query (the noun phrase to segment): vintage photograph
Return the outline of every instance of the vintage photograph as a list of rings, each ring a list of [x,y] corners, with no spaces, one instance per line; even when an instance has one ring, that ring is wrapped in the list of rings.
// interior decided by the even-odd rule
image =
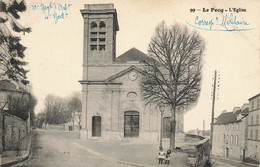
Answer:
[[[243,0],[199,0],[195,1],[189,0],[62,0],[0,0],[0,155],[0,166],[29,167],[118,167],[135,166],[142,167],[155,166],[184,167],[188,166],[209,167],[259,167],[260,161],[260,13],[258,0],[247,1]]]

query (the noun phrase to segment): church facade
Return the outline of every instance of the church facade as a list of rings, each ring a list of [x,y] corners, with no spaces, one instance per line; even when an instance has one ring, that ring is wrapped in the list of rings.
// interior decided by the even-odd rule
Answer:
[[[84,21],[83,73],[83,77],[80,82],[82,86],[82,128],[80,132],[81,139],[101,138],[111,140],[111,139],[134,138],[153,139],[158,140],[160,135],[161,123],[161,114],[158,105],[154,104],[146,104],[142,98],[141,88],[143,60],[149,61],[151,59],[148,56],[135,48],[130,49],[116,58],[116,35],[119,28],[116,10],[112,4],[87,4],[81,11]],[[165,107],[163,117],[163,137],[169,137],[170,125],[169,127],[170,117],[170,111]],[[177,124],[176,128],[177,132],[183,132],[183,114],[177,113],[176,116],[177,120]]]

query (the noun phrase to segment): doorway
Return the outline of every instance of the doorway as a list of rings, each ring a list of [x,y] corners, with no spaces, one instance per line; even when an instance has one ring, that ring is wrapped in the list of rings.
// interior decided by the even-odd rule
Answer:
[[[229,157],[229,148],[226,148],[226,157]]]
[[[99,116],[93,116],[92,119],[92,137],[100,137],[101,135],[101,117]]]
[[[135,111],[126,111],[124,117],[124,137],[139,137],[139,112]]]

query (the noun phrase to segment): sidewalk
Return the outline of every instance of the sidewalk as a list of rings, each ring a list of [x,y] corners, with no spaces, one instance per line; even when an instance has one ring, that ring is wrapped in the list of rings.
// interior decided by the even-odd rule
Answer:
[[[10,166],[14,164],[18,163],[25,160],[29,157],[30,151],[31,141],[34,134],[33,130],[31,133],[30,133],[22,140],[21,145],[21,151],[19,156],[17,156],[17,152],[15,151],[6,151],[1,154],[3,155],[0,155],[0,165],[4,167],[5,166]]]
[[[246,162],[244,162],[237,160],[231,159],[224,157],[217,156],[213,155],[212,158],[216,160],[220,159],[221,160],[231,161],[236,163],[246,165],[250,167],[252,166],[253,167],[259,167],[259,165],[257,164],[250,163]]]

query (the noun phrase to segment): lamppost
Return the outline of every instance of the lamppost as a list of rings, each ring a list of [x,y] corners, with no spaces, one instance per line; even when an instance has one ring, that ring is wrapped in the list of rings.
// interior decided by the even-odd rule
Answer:
[[[162,145],[162,139],[163,125],[163,116],[165,107],[163,103],[159,105],[159,109],[161,113],[161,126],[160,139],[160,144],[159,149],[161,150],[163,148]]]

